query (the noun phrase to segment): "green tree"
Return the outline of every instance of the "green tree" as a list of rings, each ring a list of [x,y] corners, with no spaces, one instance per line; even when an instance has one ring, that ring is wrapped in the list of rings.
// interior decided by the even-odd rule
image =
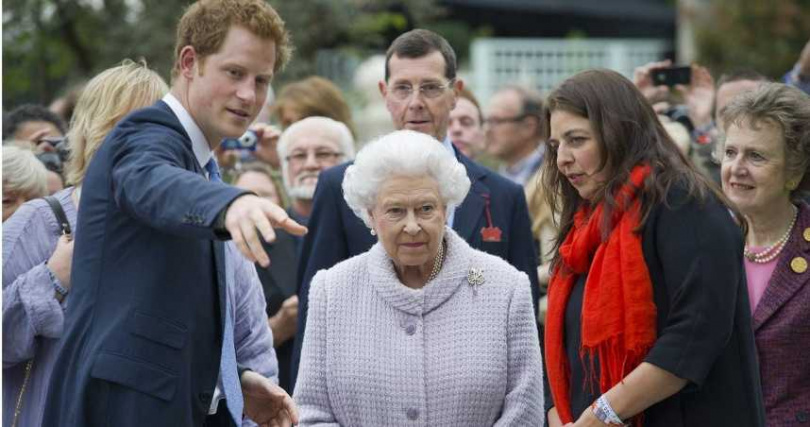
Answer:
[[[696,34],[699,62],[706,65],[717,75],[736,68],[751,68],[771,77],[777,79],[793,66],[810,35],[810,2],[803,0],[715,0],[708,6],[706,15],[697,20]]]
[[[159,0],[98,0],[5,0],[3,4],[3,108],[8,109],[25,102],[47,104],[73,84],[88,79],[96,73],[117,63],[126,58],[146,60],[166,78],[172,65],[174,30],[177,19],[185,6],[184,2]]]
[[[48,104],[72,85],[85,80],[126,58],[137,59],[143,58],[165,78],[169,78],[172,65],[176,22],[190,1],[166,0],[5,0],[3,4],[3,108],[8,109],[25,102]],[[360,59],[370,52],[384,51],[390,42],[402,32],[418,27],[430,28],[445,34],[458,51],[461,58],[466,56],[470,38],[476,33],[464,23],[441,20],[445,13],[435,0],[267,0],[285,20],[295,47],[293,60],[285,71],[276,80],[274,86],[279,87],[286,82],[315,74],[319,51],[328,50],[346,52]]]
[[[279,83],[299,79],[316,73],[317,54],[321,50],[332,50],[352,52],[360,57],[370,51],[384,51],[389,43],[398,35],[412,28],[425,26],[441,17],[444,11],[437,4],[436,0],[271,0],[269,1],[284,19],[292,35],[293,42],[295,46],[294,59],[280,78]]]

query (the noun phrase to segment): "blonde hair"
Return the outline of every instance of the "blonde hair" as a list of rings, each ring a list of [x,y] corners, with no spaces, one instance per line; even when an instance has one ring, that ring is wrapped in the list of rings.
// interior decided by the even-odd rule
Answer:
[[[78,100],[71,123],[68,139],[71,152],[67,168],[66,181],[72,185],[80,185],[83,180],[88,164],[105,138],[122,118],[132,111],[152,105],[169,91],[167,85],[157,73],[149,69],[144,61],[137,63],[127,59],[118,66],[106,70],[96,76],[87,84]]]
[[[191,46],[201,59],[218,52],[231,27],[236,26],[243,27],[262,39],[269,39],[275,42],[275,55],[274,73],[282,70],[290,58],[292,49],[289,36],[284,22],[273,8],[264,0],[200,0],[190,5],[178,23],[175,50],[175,63],[172,72],[172,80],[178,76],[180,67],[180,53],[184,47]]]
[[[31,150],[20,147],[16,145],[4,145],[2,148],[2,165],[3,169],[2,178],[2,191],[5,193],[13,193],[19,196],[23,196],[26,200],[30,200],[48,195],[47,184],[47,170],[43,164],[39,161]]]

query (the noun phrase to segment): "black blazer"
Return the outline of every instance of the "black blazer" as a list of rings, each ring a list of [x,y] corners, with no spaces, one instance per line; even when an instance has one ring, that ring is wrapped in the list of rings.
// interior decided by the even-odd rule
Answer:
[[[657,315],[657,340],[644,360],[690,382],[684,389],[644,411],[644,427],[714,427],[718,426],[761,427],[765,425],[760,380],[742,256],[743,240],[739,227],[734,223],[728,210],[712,196],[703,204],[688,197],[685,190],[679,187],[671,190],[667,203],[653,208],[642,230],[642,251],[652,282]],[[572,369],[583,369],[580,360],[568,360]],[[554,405],[546,385],[546,409]],[[572,408],[575,419],[587,408]],[[572,383],[573,393],[588,393]]]
[[[201,425],[208,411],[219,370],[225,302],[224,252],[221,242],[215,242],[214,226],[217,215],[243,192],[231,186],[206,180],[193,152],[190,139],[168,106],[162,102],[135,112],[120,122],[103,143],[87,170],[80,203],[71,280],[73,285],[67,303],[65,330],[53,372],[43,423],[48,426],[139,425],[175,427]]]
[[[689,382],[688,385],[675,395],[649,408],[645,413],[645,426],[714,426],[763,427],[765,423],[761,386],[742,254],[744,243],[740,229],[733,221],[727,208],[711,195],[704,205],[688,198],[685,190],[677,186],[669,193],[668,204],[653,209],[642,234],[642,249],[653,285],[658,321],[656,342],[645,360]]]
[[[479,165],[457,152],[457,159],[465,166],[471,185],[469,193],[455,212],[453,229],[474,248],[500,257],[527,274],[530,280],[535,314],[539,291],[537,276],[537,255],[531,231],[531,223],[523,189],[518,185]],[[309,222],[309,232],[305,237],[299,265],[299,318],[292,363],[292,380],[295,385],[306,322],[310,281],[319,270],[327,269],[344,260],[369,250],[376,241],[369,229],[348,206],[343,197],[342,184],[346,169],[352,163],[346,163],[329,169],[321,173],[315,195],[313,210]],[[502,229],[501,242],[484,241],[481,232],[482,228],[487,226],[487,197],[493,225]]]

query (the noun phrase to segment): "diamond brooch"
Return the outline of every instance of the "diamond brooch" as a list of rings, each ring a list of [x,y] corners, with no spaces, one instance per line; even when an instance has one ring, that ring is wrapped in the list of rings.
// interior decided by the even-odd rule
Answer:
[[[482,269],[472,267],[468,272],[467,276],[467,280],[470,286],[475,290],[479,286],[485,283],[485,279],[484,274]]]

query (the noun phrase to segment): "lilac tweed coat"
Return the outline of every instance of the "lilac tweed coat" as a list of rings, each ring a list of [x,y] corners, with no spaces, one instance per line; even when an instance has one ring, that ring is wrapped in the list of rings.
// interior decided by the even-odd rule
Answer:
[[[379,242],[368,251],[319,273],[312,282],[307,332],[304,339],[300,372],[294,395],[300,409],[301,426],[441,426],[445,427],[508,426],[543,426],[542,363],[528,277],[501,259],[473,249],[451,229],[446,228],[447,254],[439,275],[422,289],[409,289],[398,280],[391,261]],[[473,286],[468,278],[471,268],[483,270],[484,283]]]

